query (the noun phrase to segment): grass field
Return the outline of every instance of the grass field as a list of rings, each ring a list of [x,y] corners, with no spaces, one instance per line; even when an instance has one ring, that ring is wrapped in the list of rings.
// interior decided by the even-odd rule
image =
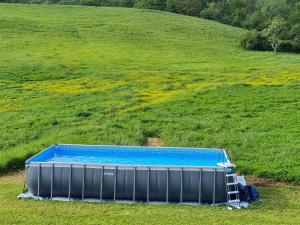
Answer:
[[[147,137],[159,137],[166,146],[189,146],[226,148],[241,173],[267,177],[300,183],[300,112],[300,55],[244,51],[239,46],[239,40],[247,31],[213,22],[191,17],[155,11],[118,8],[101,8],[68,6],[0,4],[0,157],[0,168],[2,172],[23,166],[24,159],[40,150],[44,147],[54,143],[74,143],[142,145]]]
[[[103,203],[63,202],[46,201],[24,200],[19,200],[15,197],[22,191],[22,187],[23,174],[14,174],[9,176],[0,177],[0,224],[100,224],[126,224],[131,225],[148,224],[146,225],[169,224],[220,224],[249,224],[292,225],[299,224],[300,218],[300,186],[278,185],[277,184],[259,187],[262,200],[253,204],[249,209],[228,211],[225,206],[216,207],[208,206],[191,206],[171,204],[167,205]]]
[[[0,170],[2,174],[23,167],[25,158],[54,143],[73,143],[142,145],[148,137],[157,137],[167,146],[219,147],[227,149],[239,172],[300,184],[300,55],[244,51],[239,46],[239,40],[247,31],[210,21],[162,12],[132,9],[45,5],[0,4]],[[298,224],[300,220],[300,187],[289,185],[270,185],[259,187],[262,200],[246,210],[227,211],[225,207],[198,207],[173,205],[119,204],[106,203],[102,204],[75,202],[57,202],[25,200],[17,200],[16,196],[22,191],[23,174],[0,176],[0,224],[111,224]]]

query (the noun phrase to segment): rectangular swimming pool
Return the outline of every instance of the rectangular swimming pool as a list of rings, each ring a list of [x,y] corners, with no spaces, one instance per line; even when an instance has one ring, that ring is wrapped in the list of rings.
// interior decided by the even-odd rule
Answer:
[[[125,146],[81,145],[58,144],[49,147],[31,158],[25,162],[26,174],[26,185],[29,193],[33,196],[47,198],[63,197],[69,199],[86,199],[111,200],[150,201],[207,203],[214,204],[227,202],[227,185],[226,176],[234,171],[223,149],[213,149],[170,147],[147,147]]]

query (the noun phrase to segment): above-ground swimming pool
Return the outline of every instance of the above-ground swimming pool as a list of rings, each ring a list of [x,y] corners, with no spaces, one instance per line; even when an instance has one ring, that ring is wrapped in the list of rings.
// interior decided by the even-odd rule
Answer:
[[[89,145],[77,145],[59,144],[51,146],[29,159],[25,163],[27,193],[38,198],[58,198],[90,200],[117,200],[171,202],[185,202],[217,204],[228,202],[228,181],[227,177],[234,173],[233,166],[229,161],[224,150],[220,149],[209,149],[174,147],[144,147]]]

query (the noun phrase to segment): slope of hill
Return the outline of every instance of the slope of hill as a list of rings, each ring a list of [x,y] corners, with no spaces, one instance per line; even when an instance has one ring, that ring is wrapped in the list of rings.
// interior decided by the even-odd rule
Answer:
[[[228,149],[240,172],[300,183],[300,138],[300,87],[300,56],[291,54],[274,55],[268,52],[250,52],[242,50],[239,46],[239,40],[245,34],[244,30],[205,20],[157,11],[116,8],[102,8],[46,5],[28,5],[0,4],[0,147],[0,170],[3,172],[23,165],[24,159],[48,145],[55,143],[74,143],[142,145],[147,137],[159,137],[167,146],[182,146],[215,147]]]

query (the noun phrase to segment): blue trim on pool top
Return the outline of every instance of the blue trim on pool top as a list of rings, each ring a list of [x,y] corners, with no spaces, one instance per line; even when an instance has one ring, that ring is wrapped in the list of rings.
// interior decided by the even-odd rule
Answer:
[[[216,164],[219,162],[230,162],[225,151],[223,149],[209,148],[201,148],[179,147],[156,147],[134,146],[127,146],[105,145],[92,145],[70,144],[57,144],[48,147],[34,156],[29,159],[25,161],[25,164],[36,163],[60,163],[91,164],[95,164],[112,166],[116,165],[127,166],[133,166],[133,164],[121,163],[111,163],[107,164],[99,162],[99,163],[80,162],[80,161],[73,162],[63,161],[62,162],[56,161],[46,161],[56,156],[55,155],[56,151],[61,151],[65,153],[69,150],[71,150],[80,156],[80,152],[84,151],[95,152],[109,153],[113,153],[112,151],[125,154],[127,150],[130,153],[134,153],[141,154],[145,153],[143,150],[149,151],[149,154],[158,153],[162,153],[165,158],[168,153],[178,154],[182,151],[187,151],[193,154],[197,153],[196,151],[204,151],[203,154],[211,154],[213,150],[219,152],[217,163],[213,165],[203,165],[204,167],[208,166],[221,167]],[[202,167],[202,165],[192,165],[186,164],[182,165],[154,164],[150,164],[147,166],[160,166],[164,167],[168,166],[179,166],[198,167]],[[188,154],[184,154],[183,157],[186,156],[186,161],[191,160],[193,162],[194,158],[189,159]],[[145,166],[148,164],[140,164],[138,162],[135,166]],[[127,157],[125,155],[119,158],[123,159]],[[168,150],[165,152],[160,152],[163,150]],[[215,158],[216,158],[216,155],[211,155]],[[208,159],[208,161],[213,159]],[[148,159],[151,161],[151,158]]]

